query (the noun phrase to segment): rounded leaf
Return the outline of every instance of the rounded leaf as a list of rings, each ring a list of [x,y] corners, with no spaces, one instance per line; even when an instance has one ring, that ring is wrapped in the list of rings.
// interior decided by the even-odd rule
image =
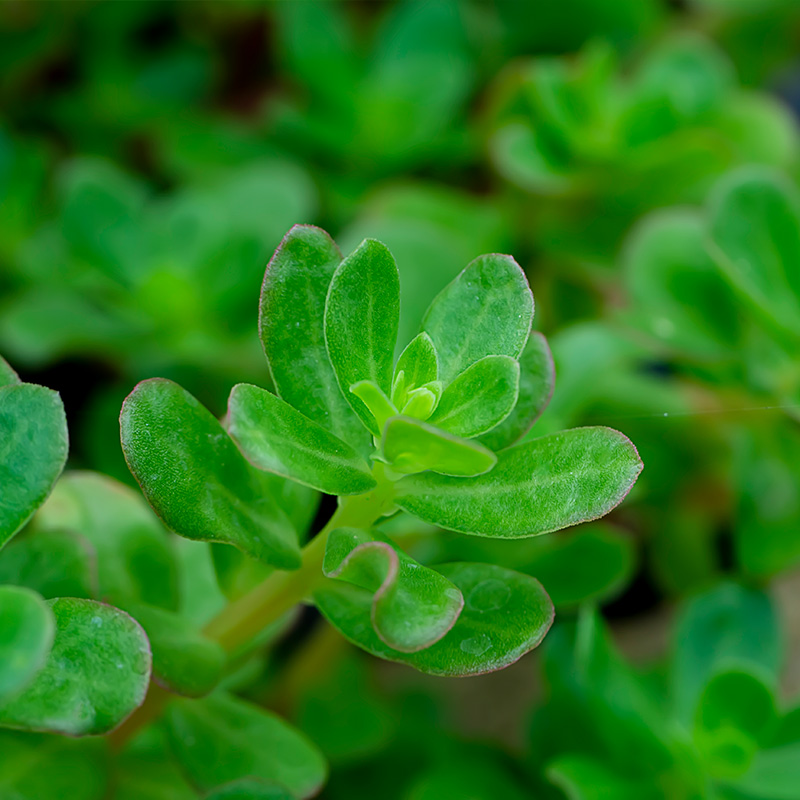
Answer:
[[[66,462],[68,447],[67,424],[63,405],[58,394],[46,388],[32,384],[18,383],[0,387],[0,487],[0,548],[4,545],[28,520],[47,497]]]
[[[24,688],[44,664],[53,642],[55,631],[55,620],[50,609],[42,598],[29,589],[9,586],[0,586],[0,701]]]
[[[302,734],[272,712],[223,693],[216,693],[200,700],[177,700],[168,707],[165,717],[168,734],[175,756],[190,779],[201,791],[207,791],[223,784],[247,777],[274,782],[286,787],[294,797],[306,798],[318,792],[326,776],[326,765],[316,747]]]
[[[23,692],[0,704],[0,726],[73,735],[91,735],[107,733],[115,728],[143,702],[149,682],[151,663],[149,643],[140,625],[128,615],[118,609],[89,600],[62,598],[48,602],[55,618],[56,634],[49,657],[30,685]]]
[[[122,446],[129,467],[152,507],[172,530],[189,539],[230,543],[249,554],[281,569],[295,569],[301,564],[297,536],[290,521],[270,495],[268,475],[250,466],[215,418],[191,395],[173,382],[162,379],[152,379],[139,384],[124,402],[120,418]]]
[[[523,270],[510,255],[489,254],[476,258],[434,299],[425,316],[422,327],[430,336],[438,352],[440,380],[449,382],[473,363],[488,355],[507,355],[518,359],[530,334],[534,310],[533,296]]]
[[[532,577],[489,564],[456,563],[437,567],[438,571],[461,591],[465,605],[455,625],[443,638],[428,648],[412,653],[402,653],[389,647],[378,637],[370,623],[372,597],[370,592],[357,586],[331,581],[314,594],[315,601],[322,614],[350,641],[377,657],[406,664],[428,674],[444,676],[464,676],[482,674],[506,667],[539,644],[552,624],[554,613],[551,601],[539,582]]]

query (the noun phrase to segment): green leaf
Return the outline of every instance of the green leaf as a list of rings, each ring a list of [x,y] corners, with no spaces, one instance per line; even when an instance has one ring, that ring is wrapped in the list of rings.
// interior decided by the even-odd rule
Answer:
[[[63,596],[89,598],[98,598],[97,555],[86,539],[70,531],[29,530],[17,537],[0,552],[0,585],[7,584],[25,587],[37,592],[47,599]]]
[[[533,330],[519,360],[520,373],[518,397],[516,404],[508,417],[490,431],[477,438],[480,443],[496,452],[513,444],[525,435],[547,406],[552,396],[555,382],[555,369],[551,352],[546,339],[541,333]]]
[[[7,800],[49,800],[54,797],[60,800],[102,800],[107,797],[110,760],[106,741],[100,738],[73,739],[42,734],[0,731],[0,796]]]
[[[369,447],[369,438],[339,388],[327,352],[324,333],[325,304],[331,279],[341,260],[341,255],[333,241],[324,231],[309,225],[297,225],[288,232],[267,266],[261,293],[259,325],[260,336],[277,394],[305,416],[326,428],[364,454]]]
[[[710,230],[713,254],[727,278],[744,299],[758,312],[765,324],[795,337],[800,335],[800,203],[795,187],[785,178],[764,168],[745,167],[725,176],[716,187],[710,201]]]
[[[57,393],[40,386],[21,383],[0,387],[0,484],[3,488],[0,497],[0,548],[26,523],[47,497],[66,462],[68,446],[67,427],[63,405]]]
[[[350,583],[373,594],[371,617],[372,624],[379,638],[392,649],[408,653],[424,649],[439,640],[453,627],[464,605],[463,597],[457,588],[436,571],[420,565],[380,534],[352,528],[340,528],[331,532],[327,543],[323,571],[326,576]]]
[[[245,778],[216,789],[207,796],[204,800],[294,800],[294,796],[284,788],[277,784],[265,782],[250,778]]]
[[[511,413],[518,399],[520,368],[516,360],[508,356],[486,356],[470,366],[455,378],[444,390],[434,412],[429,419],[430,423],[461,437],[470,438],[489,431],[504,420]]]
[[[673,701],[677,717],[687,726],[691,725],[702,690],[711,676],[725,666],[738,666],[751,665],[774,676],[779,666],[782,644],[780,631],[772,603],[765,593],[732,584],[722,584],[688,602],[678,618],[673,636],[674,643],[670,679]]]
[[[545,591],[535,579],[494,565],[465,563],[455,563],[438,567],[438,571],[461,591],[465,605],[454,627],[440,640],[428,648],[412,653],[402,653],[389,647],[380,639],[370,623],[373,594],[357,586],[331,581],[315,592],[314,599],[321,613],[350,641],[375,656],[409,665],[424,673],[443,676],[462,676],[482,674],[508,666],[541,642],[553,620],[553,607]]]
[[[35,537],[47,532],[70,531],[82,541],[86,539],[95,556],[94,566],[99,584],[96,591],[99,598],[123,607],[132,602],[142,602],[175,610],[178,602],[178,575],[170,536],[139,493],[116,481],[96,473],[79,471],[66,473],[58,482],[51,495],[34,518]],[[58,596],[76,596],[67,591]]]
[[[276,473],[329,494],[338,495],[359,494],[371,490],[376,484],[366,464],[354,449],[321,426],[306,417],[285,402],[263,389],[247,384],[238,384],[231,392],[228,407],[228,428],[232,437],[251,464],[261,469]]]
[[[197,795],[183,777],[170,751],[161,726],[148,726],[129,741],[114,762],[114,775],[115,781],[114,800],[197,800]],[[98,741],[89,739],[84,741]]]
[[[115,728],[143,702],[150,677],[151,657],[148,640],[138,623],[122,611],[90,600],[63,598],[48,602],[55,617],[56,633],[50,656],[32,683],[20,694],[0,705],[0,726],[59,733],[76,736],[107,733]]]
[[[596,753],[608,767],[623,774],[651,782],[653,774],[660,774],[673,766],[674,737],[670,724],[645,683],[618,653],[600,614],[590,606],[582,606],[576,623],[562,623],[551,632],[543,651],[544,678],[549,686],[550,706],[556,713],[549,721],[561,720],[563,743],[555,752],[571,750],[577,743],[573,732],[580,729],[583,752]],[[540,731],[545,749],[556,732],[552,724]]]
[[[639,222],[628,238],[623,255],[625,278],[630,294],[635,317],[640,327],[671,347],[684,351],[692,357],[710,358],[731,357],[741,338],[740,303],[707,252],[706,243],[706,222],[700,212],[686,209],[668,209],[652,213]]]
[[[404,795],[405,800],[499,800],[529,800],[534,795],[524,789],[517,779],[515,772],[505,760],[496,755],[487,747],[452,746],[456,743],[449,743],[446,761],[426,770],[419,779],[415,780],[408,794]]]
[[[314,745],[287,723],[271,712],[223,693],[216,693],[201,700],[177,700],[170,705],[165,716],[169,738],[177,759],[192,782],[203,792],[225,783],[248,777],[276,782],[284,786],[296,797],[306,798],[318,792],[326,777],[326,764]]]
[[[396,262],[384,244],[368,238],[340,264],[331,281],[325,308],[325,337],[329,357],[341,390],[347,400],[373,435],[380,436],[380,431],[372,415],[363,403],[349,391],[352,385],[364,380],[371,380],[387,395],[391,393],[392,367],[399,317],[399,280]]]
[[[20,383],[20,380],[18,376],[5,359],[0,356],[0,387]]]
[[[484,473],[492,469],[497,461],[497,457],[481,445],[453,435],[436,427],[409,417],[400,416],[390,419],[385,428],[382,444],[382,453],[395,472],[410,473],[432,470],[443,475],[458,476],[472,476]]]
[[[794,744],[766,750],[757,753],[748,772],[734,784],[739,791],[744,793],[743,800],[795,800],[800,779],[800,745]]]
[[[643,783],[631,780],[618,774],[601,761],[579,754],[561,756],[548,765],[546,772],[548,779],[556,786],[561,789],[569,800],[604,800],[612,798],[616,800],[657,800],[659,793]]]
[[[301,564],[297,538],[290,521],[269,495],[268,476],[250,466],[214,417],[191,395],[176,384],[163,379],[152,379],[139,384],[123,404],[120,421],[123,450],[130,469],[153,508],[171,529],[189,539],[230,543],[249,554],[281,569],[295,569]]]
[[[130,605],[127,609],[145,630],[152,649],[153,677],[157,684],[177,694],[193,698],[205,696],[214,689],[221,678],[226,661],[225,651],[219,644],[204,636],[189,622],[177,614],[152,606],[139,603]]]
[[[438,356],[433,342],[427,333],[421,332],[406,347],[401,354],[395,366],[392,390],[392,402],[401,410],[405,404],[408,391],[438,379]]]
[[[0,701],[19,691],[32,681],[35,675],[44,664],[52,645],[55,633],[55,623],[52,612],[42,598],[32,591],[25,588],[0,585]]]
[[[534,301],[526,276],[515,260],[509,256],[493,254],[477,257],[434,299],[425,316],[422,327],[430,336],[438,352],[441,380],[449,382],[473,363],[488,355],[506,355],[516,358],[520,356],[530,333],[534,309]]]
[[[358,398],[366,407],[374,419],[378,428],[383,429],[388,419],[398,414],[398,411],[383,391],[372,381],[366,380],[357,382],[350,387],[350,392]]]
[[[642,464],[632,443],[619,432],[603,427],[590,427],[570,430],[533,440],[501,452],[494,468],[486,474],[471,478],[455,478],[429,473],[405,477],[397,483],[396,505],[427,522],[460,532],[504,538],[542,534],[601,517],[622,502],[641,471]]]
[[[714,675],[705,687],[699,701],[695,716],[694,739],[710,773],[719,779],[733,779],[745,773],[750,765],[753,757],[777,721],[777,713],[772,691],[756,674],[740,669],[729,669]]]

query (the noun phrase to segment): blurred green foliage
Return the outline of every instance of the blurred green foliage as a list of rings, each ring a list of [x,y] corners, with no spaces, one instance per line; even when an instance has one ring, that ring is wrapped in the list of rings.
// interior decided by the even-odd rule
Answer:
[[[414,800],[510,797],[783,800],[797,796],[800,728],[781,688],[781,655],[800,635],[777,617],[768,587],[800,564],[800,272],[798,3],[794,0],[561,0],[557,3],[510,0],[95,2],[0,4],[0,351],[27,381],[62,391],[70,424],[70,469],[94,470],[131,483],[118,443],[118,408],[137,381],[157,375],[178,381],[220,417],[234,382],[270,386],[256,335],[255,305],[266,259],[292,223],[316,223],[331,231],[346,253],[367,236],[382,240],[396,256],[408,303],[401,309],[399,341],[410,340],[431,300],[477,252],[511,252],[527,271],[537,303],[536,325],[550,338],[557,376],[555,394],[532,436],[590,423],[620,428],[636,442],[646,468],[627,503],[605,521],[548,537],[512,542],[457,537],[397,516],[384,525],[420,562],[487,561],[539,578],[552,597],[559,616],[537,670],[526,661],[524,682],[546,688],[521,709],[513,686],[491,684],[498,703],[530,718],[529,737],[472,737],[439,683],[412,684],[347,649],[323,627],[276,628],[225,682],[232,693],[287,713],[332,764],[324,797]],[[217,546],[173,540],[130,491],[92,473],[71,472],[31,523],[0,555],[0,583],[26,586],[49,598],[63,595],[148,605],[171,641],[177,613],[198,626],[264,576],[262,568]],[[0,752],[0,797],[94,800],[111,786],[104,742],[3,731]],[[193,798],[217,780],[193,761],[194,787],[168,757],[183,718],[177,710],[164,727],[150,729],[117,757],[116,797]],[[643,672],[608,638],[618,617],[641,619],[675,603],[681,609],[671,629],[671,648]],[[218,701],[230,717],[251,720],[252,706],[226,696]],[[279,797],[269,787],[233,786],[218,796]],[[298,529],[311,529],[315,507],[310,499]],[[477,689],[457,701],[477,710]]]

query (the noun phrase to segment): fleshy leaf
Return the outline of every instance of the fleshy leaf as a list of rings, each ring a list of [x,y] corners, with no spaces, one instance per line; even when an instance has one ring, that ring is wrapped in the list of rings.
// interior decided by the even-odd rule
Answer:
[[[392,649],[408,653],[428,647],[443,637],[454,625],[463,607],[464,601],[460,591],[439,573],[417,563],[380,534],[352,528],[340,528],[331,532],[328,540],[323,569],[326,576],[353,584],[373,594],[371,613],[372,624],[379,638]]]
[[[503,421],[512,411],[518,399],[520,368],[518,362],[510,356],[486,356],[470,366],[455,378],[444,390],[435,411],[429,419],[430,423],[461,437],[470,438],[487,432]]]
[[[725,177],[717,186],[711,200],[710,225],[712,252],[729,281],[760,315],[767,325],[775,326],[795,336],[800,334],[800,200],[794,187],[781,175],[762,168],[744,167]]]
[[[133,604],[127,609],[143,627],[148,637],[152,650],[154,680],[163,687],[175,693],[189,697],[201,697],[212,691],[220,680],[226,659],[225,653],[220,645],[204,636],[187,621],[178,615],[159,608],[142,604]]]
[[[406,397],[406,401],[400,412],[404,415],[425,421],[431,416],[437,405],[442,392],[442,386],[440,382],[436,381],[432,381],[422,386],[407,393]]]
[[[0,552],[0,583],[26,587],[40,594],[47,599],[63,596],[89,598],[98,598],[97,557],[88,541],[70,531],[56,531],[38,530],[25,533],[17,537]]]
[[[447,383],[478,360],[488,355],[506,355],[516,358],[520,356],[530,333],[534,309],[533,297],[524,272],[511,256],[491,254],[481,256],[471,262],[433,301],[425,316],[422,327],[430,336],[435,345],[439,360],[440,378]]]
[[[533,330],[519,360],[520,372],[518,398],[512,411],[506,419],[486,433],[477,438],[480,443],[496,452],[513,444],[523,437],[546,408],[552,396],[555,382],[555,370],[552,353],[545,337],[537,331]]]
[[[309,225],[297,225],[288,232],[267,266],[261,293],[259,325],[260,336],[277,394],[305,416],[326,428],[360,452],[365,453],[369,447],[369,437],[338,387],[327,353],[324,332],[325,303],[331,279],[341,261],[341,254],[330,236],[320,229]]]
[[[385,428],[382,445],[383,455],[394,471],[402,473],[412,473],[430,470],[449,476],[476,476],[491,470],[497,461],[496,455],[477,443],[461,438],[421,421],[409,417],[399,416],[390,419]]]
[[[33,524],[35,536],[67,530],[82,541],[86,540],[93,553],[98,582],[97,593],[99,598],[114,605],[124,606],[132,602],[143,602],[171,609],[177,608],[177,568],[168,533],[139,493],[112,479],[95,472],[68,472],[59,480],[51,495],[36,515]],[[69,592],[61,592],[58,596],[77,596]]]
[[[618,774],[606,764],[599,760],[582,754],[562,755],[547,767],[546,774],[549,780],[563,791],[566,797],[572,800],[599,800],[612,797],[616,800],[657,800],[658,794],[644,783],[633,781],[623,775]]]
[[[376,485],[365,463],[354,449],[321,426],[306,417],[278,397],[263,389],[247,384],[239,384],[232,389],[228,406],[228,427],[230,434],[250,463],[261,469],[273,472],[329,494],[337,495],[360,494],[368,491]]]
[[[206,796],[205,800],[294,800],[294,795],[278,784],[265,782],[250,778],[244,778],[216,789]]]
[[[12,586],[0,586],[0,701],[24,688],[44,664],[53,642],[55,631],[55,622],[51,610],[41,597],[29,589]]]
[[[278,568],[295,569],[301,564],[297,538],[290,521],[270,496],[267,475],[250,466],[214,417],[191,395],[176,384],[163,379],[152,379],[139,384],[123,404],[120,421],[123,450],[130,469],[153,508],[171,529],[189,539],[226,542]]]
[[[309,797],[318,791],[326,776],[326,765],[320,753],[306,737],[270,711],[222,693],[216,693],[200,700],[179,700],[172,703],[165,714],[168,733],[175,755],[190,780],[203,792],[223,784],[247,777],[272,781],[284,786],[296,797]]]
[[[363,403],[349,391],[352,385],[364,380],[371,380],[387,395],[391,394],[392,365],[399,321],[399,279],[396,263],[387,248],[378,241],[367,239],[340,264],[331,281],[325,308],[325,337],[329,357],[342,393],[373,435],[380,436],[380,431],[372,415]]]
[[[623,257],[626,284],[630,293],[634,317],[640,327],[668,345],[692,355],[708,358],[730,357],[741,338],[740,321],[740,303],[706,250],[706,221],[699,211],[681,208],[660,210],[648,215],[637,224],[626,242]]]
[[[19,383],[21,382],[18,376],[11,366],[9,365],[7,361],[0,356],[0,387]]]
[[[114,729],[143,702],[150,677],[151,657],[148,640],[140,625],[122,611],[90,600],[63,598],[47,602],[55,616],[56,628],[55,639],[48,659],[33,681],[23,692],[0,705],[0,726],[75,735],[90,735],[106,733]]]
[[[439,366],[437,352],[432,340],[428,334],[423,331],[414,338],[406,347],[401,354],[395,367],[392,391],[392,400],[397,407],[402,409],[406,401],[406,394],[409,390],[438,379]],[[402,380],[399,376],[402,371]]]
[[[184,779],[169,749],[165,734],[160,726],[150,725],[130,740],[114,761],[114,800],[193,800],[197,800],[197,794]],[[99,741],[96,739],[85,739],[81,741]]]
[[[438,567],[438,571],[461,591],[465,601],[464,608],[454,626],[442,639],[426,649],[413,653],[402,653],[389,647],[378,637],[370,623],[372,596],[370,592],[357,586],[331,581],[314,593],[315,601],[322,614],[350,641],[377,657],[406,664],[428,674],[444,676],[462,676],[482,674],[508,666],[540,643],[553,621],[553,607],[545,591],[536,579],[494,565],[466,563],[455,563]]]
[[[26,523],[47,497],[66,462],[68,446],[67,427],[63,404],[56,392],[33,384],[18,383],[0,387],[0,488],[0,548]]]
[[[704,759],[706,768],[712,776],[721,779],[734,779],[746,773],[756,753],[777,720],[775,701],[770,688],[754,674],[741,669],[728,669],[713,676],[702,692],[695,716],[694,741]]]
[[[55,737],[48,734],[34,734],[0,730],[0,796],[6,800],[43,800],[51,798],[62,800],[102,800],[108,796],[108,776],[110,759],[106,740],[99,738],[86,738],[78,740],[65,737]],[[184,800],[174,797],[169,800]]]
[[[374,419],[378,428],[382,429],[390,417],[397,415],[398,411],[387,396],[373,381],[366,380],[357,382],[350,387],[350,392],[363,402]]]
[[[692,599],[685,607],[677,621],[674,637],[675,644],[670,679],[676,717],[688,726],[692,722],[698,702],[704,687],[714,673],[730,665],[743,666],[750,665],[767,674],[775,676],[779,666],[782,647],[781,635],[774,607],[768,596],[762,592],[732,584],[723,584]]]
[[[405,477],[397,483],[396,505],[427,522],[460,532],[504,538],[542,534],[601,517],[622,502],[641,471],[642,464],[632,443],[619,432],[602,426],[569,430],[533,440],[501,452],[495,467],[486,474],[471,478],[455,478],[429,473]]]

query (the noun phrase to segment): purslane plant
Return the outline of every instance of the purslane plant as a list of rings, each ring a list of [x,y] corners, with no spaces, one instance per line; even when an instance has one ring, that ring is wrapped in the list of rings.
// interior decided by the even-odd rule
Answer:
[[[0,726],[80,735],[113,732],[142,702],[149,683],[148,701],[112,738],[118,747],[163,711],[165,733],[181,769],[202,792],[248,777],[276,782],[294,796],[309,796],[324,781],[325,764],[312,744],[274,715],[218,688],[227,672],[259,646],[296,605],[309,599],[343,636],[370,653],[437,675],[474,675],[506,666],[540,643],[553,619],[553,604],[538,580],[498,565],[460,562],[430,567],[416,562],[380,525],[396,515],[472,535],[511,539],[546,533],[604,515],[623,499],[642,469],[636,450],[624,435],[604,427],[577,429],[519,443],[551,397],[552,366],[545,338],[531,331],[533,297],[522,269],[508,255],[478,257],[432,302],[419,334],[396,357],[400,283],[394,259],[381,243],[368,239],[344,260],[326,232],[300,225],[288,233],[267,267],[261,298],[260,334],[276,393],[246,383],[234,387],[222,424],[178,384],[160,378],[142,382],[125,401],[120,418],[123,452],[149,503],[170,529],[188,539],[212,542],[217,581],[231,601],[215,615],[191,614],[177,587],[188,583],[184,565],[177,565],[155,520],[131,492],[97,475],[73,473],[61,478],[26,530],[0,554],[1,612],[11,616],[20,635],[0,642],[0,648],[16,655],[0,676]],[[56,395],[21,383],[4,364],[0,408],[5,441],[25,444],[4,453],[3,543],[14,535],[53,489],[66,458],[66,425]],[[338,496],[337,508],[324,528],[303,547],[320,493]],[[52,424],[41,414],[32,439],[27,426],[37,401],[52,404]],[[25,407],[15,408],[15,394],[29,391]],[[266,737],[276,745],[269,754],[256,744]],[[223,755],[246,749],[248,763]],[[58,673],[67,658],[71,674]]]
[[[534,301],[523,271],[508,255],[479,256],[432,302],[419,333],[394,360],[400,304],[397,266],[385,245],[368,239],[344,260],[329,235],[312,226],[296,226],[286,235],[267,268],[261,296],[260,334],[276,393],[251,385],[234,386],[223,425],[178,385],[158,378],[141,383],[126,400],[121,413],[121,440],[128,464],[154,509],[174,531],[188,538],[229,543],[276,570],[262,583],[232,603],[207,629],[229,652],[247,644],[264,626],[310,596],[324,616],[350,640],[372,653],[439,675],[470,675],[505,666],[539,643],[550,624],[553,606],[536,580],[492,565],[454,564],[433,569],[416,563],[374,526],[386,517],[402,511],[433,525],[480,536],[515,538],[549,532],[604,515],[622,500],[642,469],[636,450],[622,434],[604,427],[577,429],[513,446],[542,409],[530,403],[529,375],[521,375],[520,359],[529,340],[541,359],[548,357],[543,339],[531,335]],[[323,529],[302,551],[276,475],[339,498],[338,508]]]

